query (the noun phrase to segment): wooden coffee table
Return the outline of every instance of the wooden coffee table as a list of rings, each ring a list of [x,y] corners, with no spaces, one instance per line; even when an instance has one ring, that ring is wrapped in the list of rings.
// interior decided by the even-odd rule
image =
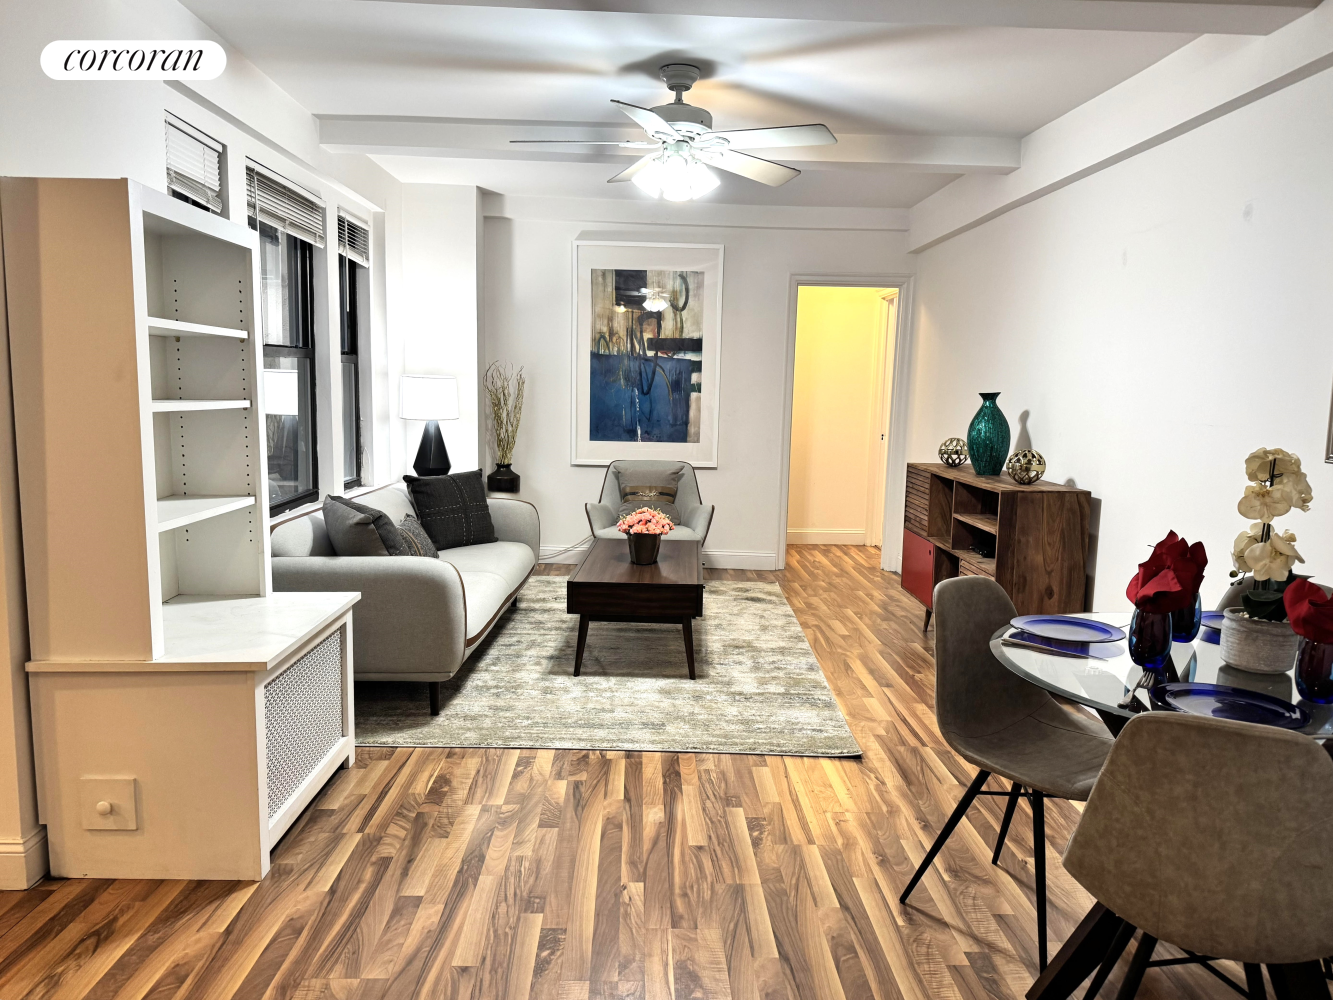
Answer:
[[[689,540],[672,541],[669,537],[662,540],[658,562],[644,567],[630,562],[627,542],[622,538],[613,539],[595,538],[592,547],[567,582],[567,612],[580,616],[574,675],[579,677],[590,621],[677,624],[682,626],[690,680],[695,678],[695,666],[692,619],[702,617],[704,584],[700,542]]]

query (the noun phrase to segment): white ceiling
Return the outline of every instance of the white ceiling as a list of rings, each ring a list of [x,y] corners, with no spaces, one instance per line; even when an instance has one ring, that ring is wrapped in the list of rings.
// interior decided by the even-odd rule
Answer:
[[[671,98],[654,72],[665,61],[694,61],[707,71],[687,100],[712,111],[717,129],[824,122],[843,139],[839,146],[769,153],[806,172],[780,189],[730,177],[711,199],[739,203],[880,207],[908,207],[967,170],[1009,170],[1017,166],[1018,139],[1160,59],[1194,38],[1196,32],[1158,28],[1266,31],[1301,11],[1283,6],[1074,0],[937,0],[924,10],[918,0],[835,0],[795,6],[819,10],[823,20],[653,12],[680,9],[661,0],[627,0],[624,10],[552,9],[560,0],[514,0],[514,7],[370,0],[184,0],[185,4],[323,122],[324,140],[334,150],[368,152],[403,181],[469,183],[510,195],[643,197],[630,185],[604,183],[628,161],[615,147],[521,148],[507,140],[570,135],[635,138],[633,126],[611,103],[612,98],[650,107]],[[1016,23],[1066,23],[1072,11],[1115,18],[1118,30],[985,24],[1003,14]],[[750,0],[711,0],[704,7],[744,12]],[[918,23],[933,14],[955,23]],[[1250,22],[1236,21],[1240,10],[1253,11]],[[571,0],[582,8],[614,4]],[[887,23],[895,13],[914,23]],[[793,4],[771,0],[765,10]]]

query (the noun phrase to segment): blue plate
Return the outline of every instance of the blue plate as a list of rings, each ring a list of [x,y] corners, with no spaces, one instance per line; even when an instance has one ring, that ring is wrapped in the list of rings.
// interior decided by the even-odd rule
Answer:
[[[1013,618],[1010,623],[1013,627],[1045,638],[1070,642],[1112,642],[1126,638],[1125,630],[1085,618],[1063,615],[1028,615]]]
[[[1302,729],[1312,721],[1309,712],[1285,700],[1263,693],[1230,686],[1181,682],[1163,684],[1151,689],[1149,696],[1155,708],[1208,717],[1253,723],[1287,729]]]
[[[1125,654],[1126,650],[1122,646],[1099,643],[1073,642],[1049,639],[1026,631],[1017,630],[1006,636],[1008,640],[1027,644],[1032,647],[1039,647],[1050,650],[1055,653],[1070,653],[1097,659],[1112,659]]]
[[[1198,638],[1202,641],[1220,646],[1220,629],[1205,625],[1201,627]]]
[[[1201,617],[1201,625],[1216,630],[1220,630],[1224,617],[1223,612],[1217,611],[1203,611]]]

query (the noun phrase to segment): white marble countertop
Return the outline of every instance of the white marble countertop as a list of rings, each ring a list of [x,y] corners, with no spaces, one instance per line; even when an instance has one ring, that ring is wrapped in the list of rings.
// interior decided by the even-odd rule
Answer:
[[[34,673],[203,671],[264,672],[284,661],[313,633],[323,629],[353,607],[361,596],[355,592],[283,592],[261,597],[180,596],[162,606],[166,648],[162,657],[149,661],[35,661],[27,664],[27,670]]]

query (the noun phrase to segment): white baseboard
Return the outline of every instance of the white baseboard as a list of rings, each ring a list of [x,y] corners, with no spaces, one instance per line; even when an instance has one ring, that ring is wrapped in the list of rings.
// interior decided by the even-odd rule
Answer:
[[[786,536],[787,544],[840,544],[861,546],[865,544],[865,531],[861,529],[789,529]]]
[[[705,549],[703,555],[705,566],[710,568],[725,569],[770,570],[776,569],[776,553],[770,552],[739,550],[725,550]],[[542,563],[551,563],[576,564],[582,559],[588,548],[586,544],[571,548],[557,545],[542,545],[540,550]]]
[[[777,555],[773,552],[738,550],[721,550],[705,549],[703,555],[705,568],[751,570],[775,570],[777,566]]]
[[[590,542],[572,547],[555,545],[540,545],[540,561],[544,563],[559,563],[576,564],[581,561],[590,546]]]
[[[49,870],[46,827],[41,826],[22,840],[0,839],[0,890],[24,890],[37,883]]]

